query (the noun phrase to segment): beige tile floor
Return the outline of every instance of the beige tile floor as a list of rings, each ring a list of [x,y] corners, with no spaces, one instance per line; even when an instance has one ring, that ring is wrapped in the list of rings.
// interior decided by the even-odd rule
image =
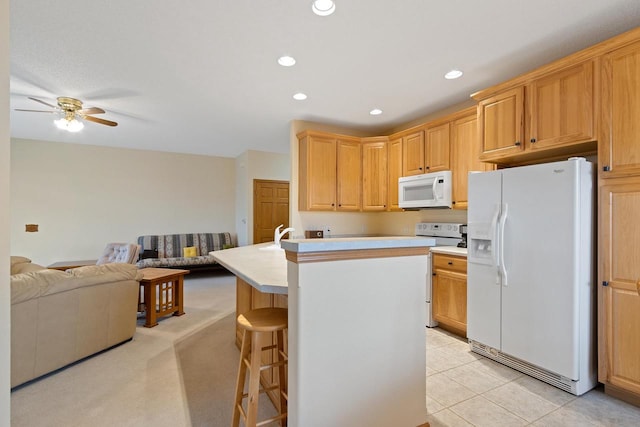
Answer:
[[[570,394],[484,357],[471,352],[465,340],[437,328],[426,328],[427,344],[427,406],[431,427],[485,426],[490,427],[510,426],[563,427],[577,426],[584,427],[599,426],[640,427],[640,408],[605,395],[601,386],[579,397]]]

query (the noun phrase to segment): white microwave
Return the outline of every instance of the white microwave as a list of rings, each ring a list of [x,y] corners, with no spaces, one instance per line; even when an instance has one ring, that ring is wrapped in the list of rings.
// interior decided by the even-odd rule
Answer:
[[[436,172],[399,178],[399,191],[398,195],[400,208],[408,209],[429,208],[452,208],[452,178],[451,171]]]

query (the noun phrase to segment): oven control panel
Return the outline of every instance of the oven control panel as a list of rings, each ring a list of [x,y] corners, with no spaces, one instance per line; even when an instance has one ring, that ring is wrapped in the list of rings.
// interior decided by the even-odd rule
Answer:
[[[417,223],[415,226],[415,236],[428,236],[451,237],[461,237],[461,233],[460,228],[462,224],[450,223]]]

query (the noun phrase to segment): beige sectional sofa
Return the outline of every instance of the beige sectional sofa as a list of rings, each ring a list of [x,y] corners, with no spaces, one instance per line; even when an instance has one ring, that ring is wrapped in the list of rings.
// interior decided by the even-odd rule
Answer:
[[[23,257],[11,257],[11,388],[131,339],[136,331],[139,284],[142,274],[133,264],[117,263],[82,267],[65,271],[51,270],[38,265]]]

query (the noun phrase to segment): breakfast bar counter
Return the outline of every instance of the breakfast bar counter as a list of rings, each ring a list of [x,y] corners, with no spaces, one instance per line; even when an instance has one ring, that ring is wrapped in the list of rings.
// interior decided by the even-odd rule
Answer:
[[[216,251],[214,258],[238,277],[238,311],[267,306],[288,307],[288,424],[307,427],[332,425],[385,427],[391,425],[413,427],[426,424],[425,389],[426,363],[424,319],[425,313],[427,258],[429,247],[435,244],[431,239],[408,237],[378,237],[368,238],[286,240],[281,242],[283,250],[271,247],[271,243]]]

